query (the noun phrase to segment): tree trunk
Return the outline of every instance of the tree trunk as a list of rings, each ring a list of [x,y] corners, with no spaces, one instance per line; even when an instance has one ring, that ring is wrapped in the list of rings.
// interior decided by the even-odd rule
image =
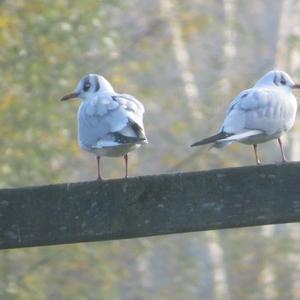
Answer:
[[[198,104],[199,100],[199,91],[196,82],[195,77],[191,69],[191,65],[190,56],[184,41],[182,34],[182,30],[175,1],[167,0],[160,0],[160,7],[162,15],[166,20],[169,27],[173,49],[179,72],[179,75],[181,79],[189,110],[189,114],[200,119],[202,115],[198,108],[202,106]]]

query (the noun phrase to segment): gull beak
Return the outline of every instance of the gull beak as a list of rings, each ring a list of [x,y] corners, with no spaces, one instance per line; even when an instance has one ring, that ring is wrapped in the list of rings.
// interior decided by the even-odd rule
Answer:
[[[295,84],[291,87],[294,89],[300,89],[300,84]]]
[[[59,100],[63,101],[68,100],[73,98],[77,98],[79,95],[79,93],[77,92],[73,92],[75,93],[71,93],[66,95]]]

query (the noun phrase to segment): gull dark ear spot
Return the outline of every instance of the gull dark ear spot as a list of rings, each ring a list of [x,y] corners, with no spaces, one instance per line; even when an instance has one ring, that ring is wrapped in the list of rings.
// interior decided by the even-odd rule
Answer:
[[[83,89],[86,93],[88,91],[91,85],[89,80],[89,76],[88,76],[86,77],[85,78],[83,84]]]
[[[282,85],[286,85],[287,81],[286,83],[286,80],[282,74],[281,76],[280,82]]]

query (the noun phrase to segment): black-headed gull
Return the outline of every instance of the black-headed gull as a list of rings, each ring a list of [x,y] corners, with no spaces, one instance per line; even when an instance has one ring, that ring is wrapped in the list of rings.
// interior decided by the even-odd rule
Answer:
[[[123,156],[125,160],[126,173],[125,178],[128,174],[128,157],[127,153],[137,148],[141,145],[147,143],[147,140],[144,129],[143,120],[144,107],[139,101],[132,96],[127,94],[120,94],[116,93],[110,83],[102,76],[95,74],[88,74],[81,79],[76,88],[75,92],[67,95],[61,98],[62,101],[74,98],[80,98],[82,101],[78,111],[78,141],[81,148],[86,151],[94,153],[97,158],[98,179],[101,179],[100,166],[100,156],[116,157]]]
[[[195,146],[213,143],[212,147],[221,148],[233,142],[240,142],[246,144],[252,144],[254,148],[256,163],[261,164],[257,152],[257,144],[266,142],[272,139],[277,139],[280,147],[282,162],[286,161],[280,136],[291,129],[295,121],[297,107],[297,103],[296,99],[292,93],[293,89],[300,88],[300,84],[295,84],[288,74],[282,71],[274,70],[264,75],[252,88],[242,91],[231,103],[228,108],[226,117],[218,133],[193,144],[191,146]]]

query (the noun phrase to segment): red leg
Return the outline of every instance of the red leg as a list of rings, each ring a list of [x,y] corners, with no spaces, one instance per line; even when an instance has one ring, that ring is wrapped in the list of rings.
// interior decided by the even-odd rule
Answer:
[[[283,149],[283,145],[281,140],[282,139],[278,138],[278,141],[280,148],[282,160],[283,164],[285,162],[287,162],[287,160],[284,153]]]
[[[125,178],[129,177],[128,176],[128,154],[126,154],[125,156],[124,154],[125,166]]]
[[[253,146],[255,154],[256,164],[258,165],[262,164],[261,163],[258,156],[257,149],[257,144],[253,144]]]
[[[102,180],[100,170],[100,156],[97,156],[97,180]]]

